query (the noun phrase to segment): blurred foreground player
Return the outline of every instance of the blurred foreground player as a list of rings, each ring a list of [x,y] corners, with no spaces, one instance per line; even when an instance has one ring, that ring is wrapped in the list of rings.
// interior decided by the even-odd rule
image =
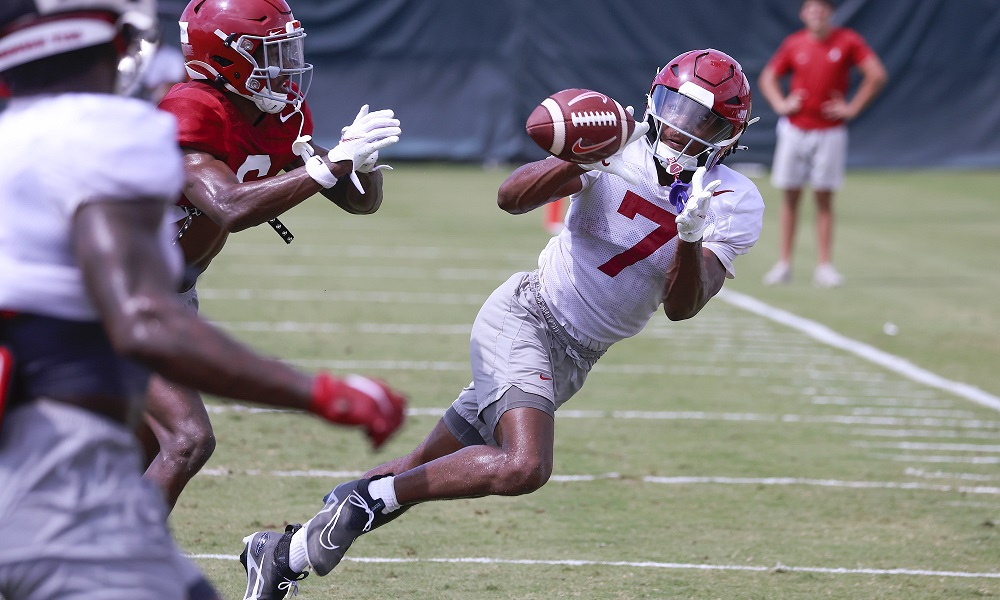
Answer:
[[[313,68],[303,57],[304,29],[284,0],[193,0],[180,16],[181,47],[191,81],[174,86],[158,105],[176,117],[187,181],[177,213],[178,241],[183,250],[189,274],[182,297],[194,311],[199,306],[194,280],[222,250],[230,233],[268,222],[290,243],[291,235],[276,217],[318,193],[351,214],[374,214],[382,201],[382,176],[376,164],[378,151],[398,141],[399,123],[388,109],[369,113],[366,105],[344,132],[341,142],[330,152],[312,142],[313,121],[305,99]],[[171,508],[186,485],[207,462],[216,445],[208,414],[197,390],[156,376],[151,382],[143,439],[151,460],[145,475],[163,489]]]
[[[141,478],[143,458],[133,432],[142,412],[149,370],[204,391],[256,403],[307,410],[335,423],[359,426],[379,440],[391,434],[403,420],[403,398],[375,381],[356,376],[342,380],[323,374],[313,377],[255,353],[204,322],[182,305],[176,294],[182,264],[166,209],[175,201],[184,178],[174,119],[143,101],[126,97],[141,74],[143,38],[156,29],[154,0],[8,0],[0,5],[0,74],[13,96],[0,121],[0,316],[0,594],[7,600],[205,600],[219,597],[196,568],[179,553],[166,526],[166,507],[158,489]]]
[[[541,251],[538,270],[515,274],[491,294],[474,322],[470,350],[473,378],[426,439],[409,454],[372,469],[363,478],[341,484],[327,496],[324,508],[300,529],[292,525],[286,533],[260,532],[246,536],[242,558],[248,574],[247,599],[279,599],[310,568],[321,576],[331,572],[357,537],[390,521],[408,507],[425,501],[531,493],[549,479],[553,464],[554,412],[580,389],[594,364],[614,342],[639,334],[661,305],[669,320],[693,318],[734,274],[732,260],[752,247],[760,234],[764,203],[752,181],[719,163],[733,151],[750,121],[751,87],[738,63],[724,53],[712,49],[686,52],[669,62],[652,82],[644,123],[638,123],[630,144],[602,163],[581,166],[555,157],[521,166],[499,188],[498,203],[507,213],[522,214],[569,195],[571,203],[564,230]]]

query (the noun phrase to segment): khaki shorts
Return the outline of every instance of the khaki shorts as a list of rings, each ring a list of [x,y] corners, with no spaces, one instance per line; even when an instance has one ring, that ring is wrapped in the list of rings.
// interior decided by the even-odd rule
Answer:
[[[813,190],[824,191],[834,191],[841,187],[845,173],[848,142],[848,135],[846,126],[815,130],[803,130],[792,125],[787,118],[780,118],[777,127],[777,139],[772,167],[771,184],[778,189],[800,189],[809,184]]]
[[[537,294],[537,283],[532,273],[517,273],[496,289],[482,307],[473,325],[470,347],[470,359],[474,378],[452,405],[453,411],[477,430],[485,444],[497,445],[492,433],[504,411],[521,406],[531,406],[551,414],[582,387],[591,368],[606,347],[589,340],[572,339],[573,345],[592,348],[594,353],[584,356],[568,348],[557,339],[566,335],[565,331],[556,334],[546,317],[547,310]],[[458,436],[455,420],[446,419],[449,429]],[[502,406],[491,406],[501,398],[505,400]],[[506,394],[513,387],[517,388],[513,394]]]

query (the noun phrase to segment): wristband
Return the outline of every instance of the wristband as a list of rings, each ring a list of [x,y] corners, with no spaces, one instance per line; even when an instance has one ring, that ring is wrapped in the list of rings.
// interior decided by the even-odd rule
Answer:
[[[314,156],[305,162],[306,170],[309,176],[323,187],[328,189],[333,187],[337,183],[338,179],[330,170],[319,156]]]

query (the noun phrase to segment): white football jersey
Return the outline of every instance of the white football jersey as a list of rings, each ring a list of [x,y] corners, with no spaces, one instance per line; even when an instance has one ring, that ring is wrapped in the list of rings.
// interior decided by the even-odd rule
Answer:
[[[91,201],[133,201],[139,199],[162,199],[165,207],[173,204],[179,196],[184,177],[181,154],[176,141],[176,123],[173,117],[142,101],[101,94],[70,94],[14,99],[0,115],[0,264],[0,309],[22,311],[75,320],[93,320],[98,316],[85,291],[82,275],[74,259],[69,230],[77,208]],[[176,277],[180,275],[183,259],[172,241],[175,229],[165,217],[160,232],[160,241]]]
[[[609,344],[635,335],[642,330],[662,303],[666,273],[672,262],[677,242],[675,220],[677,212],[668,199],[669,188],[658,185],[653,154],[643,140],[626,147],[622,157],[631,168],[644,174],[639,185],[633,186],[618,176],[594,170],[583,175],[584,189],[572,197],[563,231],[552,239],[539,257],[541,292],[550,309],[562,324],[595,340]],[[718,179],[722,182],[710,203],[702,244],[717,255],[731,279],[734,275],[733,258],[747,252],[756,242],[761,231],[764,205],[760,192],[749,179],[723,165],[718,165],[706,173],[705,184]]]

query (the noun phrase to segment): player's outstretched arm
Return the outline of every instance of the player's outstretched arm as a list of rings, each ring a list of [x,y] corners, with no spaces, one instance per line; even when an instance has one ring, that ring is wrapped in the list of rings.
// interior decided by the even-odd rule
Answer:
[[[516,169],[498,188],[498,206],[510,214],[523,214],[558,199],[579,192],[582,188],[580,177],[585,171],[580,165],[551,157],[542,160],[526,164]]]
[[[676,218],[678,241],[673,261],[666,275],[663,304],[665,314],[672,320],[683,320],[695,316],[722,287],[725,277],[725,268],[713,252],[703,247],[702,240],[709,203],[721,181],[716,180],[704,185],[706,169],[699,166],[692,178],[690,195],[683,210]]]
[[[383,199],[383,179],[382,170],[393,170],[389,165],[377,165],[378,153],[376,150],[365,162],[360,165],[355,173],[364,191],[358,189],[350,177],[340,176],[334,186],[330,188],[321,188],[319,193],[343,210],[351,214],[367,215],[375,213],[380,207]],[[322,157],[328,155],[329,151],[313,142],[314,152]]]
[[[85,284],[116,351],[143,364],[168,379],[214,395],[261,404],[306,410],[335,423],[361,427],[377,448],[402,424],[405,398],[381,383],[363,378],[341,380],[324,374],[314,377],[296,370],[276,359],[264,357],[229,336],[183,306],[173,287],[173,280],[157,236],[165,208],[163,201],[151,200],[147,202],[92,202],[78,209],[73,221],[73,249],[83,273]]]
[[[302,166],[282,174],[247,182],[232,171],[225,163],[208,153],[187,149],[184,158],[187,180],[184,190],[185,196],[221,228],[230,232],[240,231],[275,218],[318,192],[344,186],[342,180],[349,180],[359,195],[367,196],[366,190],[373,191],[372,197],[360,200],[344,191],[331,192],[335,201],[340,200],[355,212],[374,212],[381,203],[381,180],[377,173],[380,167],[375,166],[378,151],[398,142],[401,129],[391,110],[383,110],[370,113],[366,104],[352,124],[344,128],[340,142],[335,148],[322,155],[316,154],[306,135],[295,142],[291,148],[302,158]],[[368,186],[363,185],[359,173],[367,173]]]
[[[241,231],[266,222],[275,218],[319,192],[323,187],[312,178],[303,167],[288,172],[254,181],[242,182],[227,164],[208,153],[187,149],[184,154],[184,163],[186,178],[184,193],[189,200],[223,230],[231,232]],[[347,175],[350,166],[327,164],[331,175],[336,181],[336,174]]]

